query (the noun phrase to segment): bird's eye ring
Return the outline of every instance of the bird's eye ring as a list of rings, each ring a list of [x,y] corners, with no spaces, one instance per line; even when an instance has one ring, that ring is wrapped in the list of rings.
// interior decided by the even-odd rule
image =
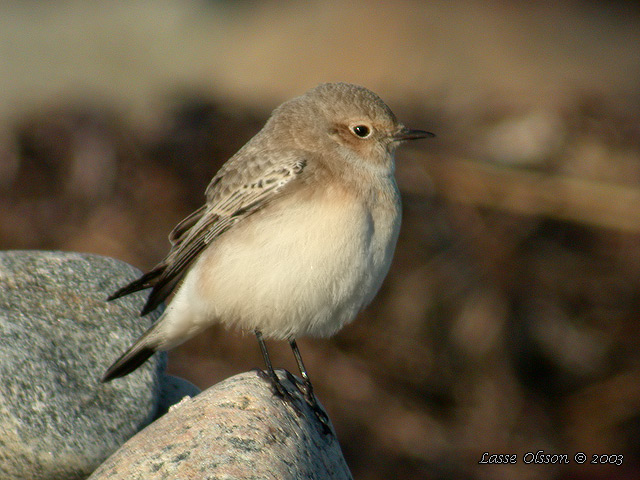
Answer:
[[[369,127],[365,125],[359,125],[361,124],[351,127],[351,129],[355,135],[361,138],[367,138],[371,133],[371,131]]]

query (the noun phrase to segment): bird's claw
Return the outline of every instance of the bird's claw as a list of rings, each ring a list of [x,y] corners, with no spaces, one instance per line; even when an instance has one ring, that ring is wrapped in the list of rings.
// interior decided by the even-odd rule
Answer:
[[[331,433],[331,429],[328,416],[320,406],[314,393],[312,385],[309,381],[301,381],[289,372],[285,370],[285,374],[287,379],[302,395],[306,403],[311,409],[322,426],[323,433],[327,434]],[[284,403],[290,406],[298,416],[303,416],[303,410],[298,404],[297,400],[282,384],[278,378],[271,375],[268,372],[261,369],[256,369],[259,376],[269,382],[273,390],[274,395],[282,399]]]

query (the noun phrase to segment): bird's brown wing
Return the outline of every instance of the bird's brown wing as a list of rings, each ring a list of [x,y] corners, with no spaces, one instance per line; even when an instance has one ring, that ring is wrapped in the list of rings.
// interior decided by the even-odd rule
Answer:
[[[169,235],[172,246],[166,258],[150,271],[131,283],[120,289],[110,296],[109,301],[146,288],[153,288],[141,312],[144,315],[155,309],[175,288],[199,254],[216,238],[281,194],[302,172],[306,165],[304,152],[295,151],[284,155],[280,152],[270,155],[263,151],[261,157],[253,160],[245,158],[240,162],[234,157],[221,169],[211,182],[206,191],[207,202],[179,223]],[[249,168],[234,168],[240,164]]]

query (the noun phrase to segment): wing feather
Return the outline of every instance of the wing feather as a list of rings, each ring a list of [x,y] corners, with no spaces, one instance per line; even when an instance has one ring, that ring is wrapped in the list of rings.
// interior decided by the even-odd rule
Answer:
[[[277,197],[300,176],[306,165],[305,152],[293,151],[286,155],[273,152],[271,156],[264,152],[259,157],[252,159],[233,157],[218,173],[212,180],[206,191],[207,202],[180,222],[168,236],[172,246],[167,256],[153,269],[138,279],[115,292],[109,299],[110,300],[147,288],[153,288],[141,312],[142,316],[153,310],[171,294],[199,254],[218,237],[248,216],[257,211]],[[237,169],[239,165],[249,165],[249,168]]]

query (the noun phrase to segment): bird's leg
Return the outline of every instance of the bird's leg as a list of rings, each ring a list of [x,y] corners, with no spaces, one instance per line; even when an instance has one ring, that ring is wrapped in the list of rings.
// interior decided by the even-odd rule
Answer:
[[[258,375],[268,380],[271,384],[274,390],[274,394],[281,398],[285,403],[289,404],[299,417],[303,413],[300,407],[296,404],[296,400],[289,391],[285,389],[274,370],[261,332],[257,328],[254,332],[257,338],[265,363],[267,370],[266,372],[258,368]],[[292,384],[297,386],[297,382],[293,376],[289,372],[285,370],[287,377]],[[325,431],[328,427],[324,427]]]
[[[313,391],[313,387],[308,375],[296,342],[295,338],[292,337],[288,340],[297,363],[302,379],[302,384],[294,378],[295,383],[294,383],[303,394],[306,401],[312,409],[323,427],[323,431],[328,434],[331,430],[329,424],[329,420],[325,412],[319,405]]]
[[[312,409],[315,415],[320,422],[324,433],[327,434],[331,433],[328,417],[318,404],[315,396],[313,393],[313,389],[296,344],[295,339],[290,339],[290,344],[303,379],[302,383],[287,371],[285,370],[288,380],[303,394],[305,401]],[[269,381],[274,389],[274,393],[291,406],[298,415],[302,415],[302,411],[296,403],[296,399],[284,387],[281,383],[274,370],[261,332],[257,328],[254,332],[256,336],[266,365],[267,371],[258,369],[258,374]]]
[[[295,338],[292,337],[288,340],[296,361],[303,381],[301,386],[302,388],[302,392],[308,400],[313,397],[313,387],[309,378],[296,342]],[[298,386],[301,383],[297,381],[295,382]]]
[[[266,372],[259,370],[259,372],[263,378],[268,378],[272,384],[276,394],[282,397],[286,397],[288,394],[280,382],[274,370],[261,332],[257,328],[254,332],[257,338],[260,348],[267,370]]]

